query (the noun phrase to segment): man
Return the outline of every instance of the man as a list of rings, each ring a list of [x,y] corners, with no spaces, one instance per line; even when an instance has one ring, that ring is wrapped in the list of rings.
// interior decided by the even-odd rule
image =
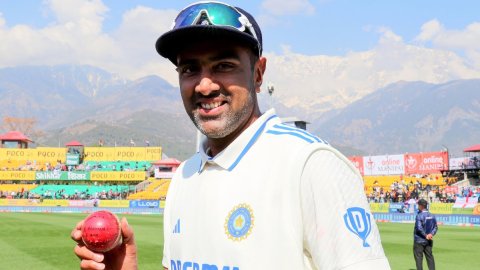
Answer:
[[[341,154],[322,140],[305,131],[282,124],[273,110],[261,114],[256,97],[262,84],[267,60],[262,55],[262,33],[254,18],[244,10],[216,2],[200,2],[184,8],[175,19],[173,28],[158,39],[156,45],[157,52],[171,61],[177,68],[182,99],[187,113],[195,125],[206,137],[200,150],[178,168],[169,188],[164,218],[164,238],[163,267],[170,270],[201,269],[390,269],[382,248],[379,233],[363,191],[363,181],[354,166]],[[133,233],[123,220],[121,224],[128,242],[122,248],[123,253],[114,260],[119,265],[129,265],[121,269],[136,269],[136,260]],[[75,251],[85,267],[103,267],[103,255],[92,253],[80,244]],[[74,239],[79,240],[81,221],[72,233]],[[106,259],[113,258],[108,253]]]
[[[433,244],[433,237],[436,233],[438,228],[435,216],[430,213],[427,209],[428,203],[426,199],[421,199],[417,202],[418,206],[418,213],[416,217],[414,232],[414,246],[413,251],[417,270],[423,270],[423,254],[425,254],[426,259],[429,270],[434,270],[435,266],[434,257],[432,252]]]

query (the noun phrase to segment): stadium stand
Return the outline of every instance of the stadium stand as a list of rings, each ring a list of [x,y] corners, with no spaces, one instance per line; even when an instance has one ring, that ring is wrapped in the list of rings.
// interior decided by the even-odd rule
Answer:
[[[44,170],[46,166],[44,162],[35,162],[19,160],[0,160],[0,170],[6,171],[9,170],[18,170],[22,171],[29,170],[37,171],[40,170]]]
[[[126,198],[128,193],[130,189],[128,185],[102,185],[98,186],[92,185],[59,185],[48,184],[44,185],[41,185],[35,188],[30,191],[30,196],[36,197],[40,197],[46,199],[91,199],[95,198],[100,199],[115,199]]]
[[[166,197],[169,185],[170,185],[171,180],[169,179],[164,179],[156,180],[151,178],[150,181],[149,179],[150,183],[144,190],[130,195],[129,194],[128,199],[134,200],[133,199],[156,200],[164,200]]]
[[[83,168],[87,171],[95,170],[96,171],[147,171],[151,167],[151,163],[147,161],[86,161]]]
[[[0,198],[24,198],[28,196],[29,191],[37,187],[37,185],[33,184],[0,184]]]
[[[38,185],[32,184],[0,184],[0,191],[20,191],[22,190],[27,191],[35,188]]]
[[[57,147],[46,147],[18,149],[0,148],[0,198],[5,200],[14,199],[32,199],[89,200],[93,199],[106,200],[125,200],[128,208],[128,200],[165,200],[173,174],[181,162],[174,159],[161,159],[162,155],[161,147],[84,147],[80,145],[77,149]],[[455,200],[455,196],[462,194],[467,189],[462,186],[454,187],[450,186],[458,181],[459,177],[447,177],[440,173],[408,175],[405,170],[405,175],[389,175],[363,176],[366,197],[372,202],[391,202],[404,201],[410,198],[431,196],[433,191],[439,202],[450,202]],[[110,201],[108,205],[112,205],[116,202]]]
[[[374,187],[382,188],[389,191],[394,183],[400,183],[404,185],[412,185],[412,186],[418,182],[423,186],[429,185],[434,186],[444,187],[447,182],[447,178],[445,178],[440,174],[432,174],[420,177],[415,176],[395,175],[368,176],[363,177],[364,180],[365,190],[367,194],[373,191]],[[451,178],[448,178],[448,181],[455,181]]]
[[[135,190],[138,183],[145,181],[147,176],[153,175],[153,168],[152,163],[161,159],[162,154],[161,147],[87,147],[79,146],[78,151],[73,151],[68,147],[9,148],[0,148],[0,198],[9,199],[59,199],[78,200],[99,199],[103,200],[120,199],[125,199]],[[151,193],[165,197],[166,190],[160,193],[156,190]]]

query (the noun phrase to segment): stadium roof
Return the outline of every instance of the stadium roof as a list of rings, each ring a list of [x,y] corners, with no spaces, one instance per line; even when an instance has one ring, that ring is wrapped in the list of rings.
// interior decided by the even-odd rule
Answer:
[[[0,140],[5,141],[15,141],[30,142],[34,142],[22,133],[23,132],[17,131],[10,131],[6,133],[1,135],[0,136]]]
[[[159,160],[151,163],[154,165],[180,165],[181,163],[180,161],[174,158],[168,158],[166,159]]]
[[[476,145],[471,146],[464,149],[463,151],[466,152],[480,152],[480,144],[476,144]]]
[[[74,140],[75,141],[71,141],[65,144],[65,146],[85,146],[79,142]]]

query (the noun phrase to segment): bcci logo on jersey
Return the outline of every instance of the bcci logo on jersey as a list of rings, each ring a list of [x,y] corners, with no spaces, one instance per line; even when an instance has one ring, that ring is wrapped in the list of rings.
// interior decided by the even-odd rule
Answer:
[[[247,238],[251,232],[254,225],[254,217],[252,209],[246,204],[239,204],[232,209],[229,213],[226,219],[224,227],[225,227],[225,232],[229,239],[236,241],[240,241]]]
[[[371,231],[371,214],[367,213],[365,209],[358,207],[347,208],[347,213],[343,216],[346,227],[353,233],[363,240],[363,247],[370,247],[366,240],[369,235]]]

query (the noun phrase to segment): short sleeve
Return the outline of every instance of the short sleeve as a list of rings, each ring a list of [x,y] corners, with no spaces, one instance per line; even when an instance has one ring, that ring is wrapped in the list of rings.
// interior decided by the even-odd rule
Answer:
[[[163,231],[164,237],[163,256],[162,263],[163,267],[170,269],[170,242],[171,232],[172,230],[170,224],[170,220],[169,216],[170,216],[169,212],[170,212],[168,205],[169,205],[167,201],[166,203],[164,213],[164,223],[163,221],[164,227],[163,225],[164,233]]]
[[[307,256],[311,258],[311,263],[318,269],[354,269],[358,270],[367,269],[390,269],[389,263],[384,254],[379,233],[373,216],[370,211],[363,189],[363,182],[360,175],[344,156],[330,146],[313,151],[307,159],[302,173],[300,190],[304,239],[304,249]]]

